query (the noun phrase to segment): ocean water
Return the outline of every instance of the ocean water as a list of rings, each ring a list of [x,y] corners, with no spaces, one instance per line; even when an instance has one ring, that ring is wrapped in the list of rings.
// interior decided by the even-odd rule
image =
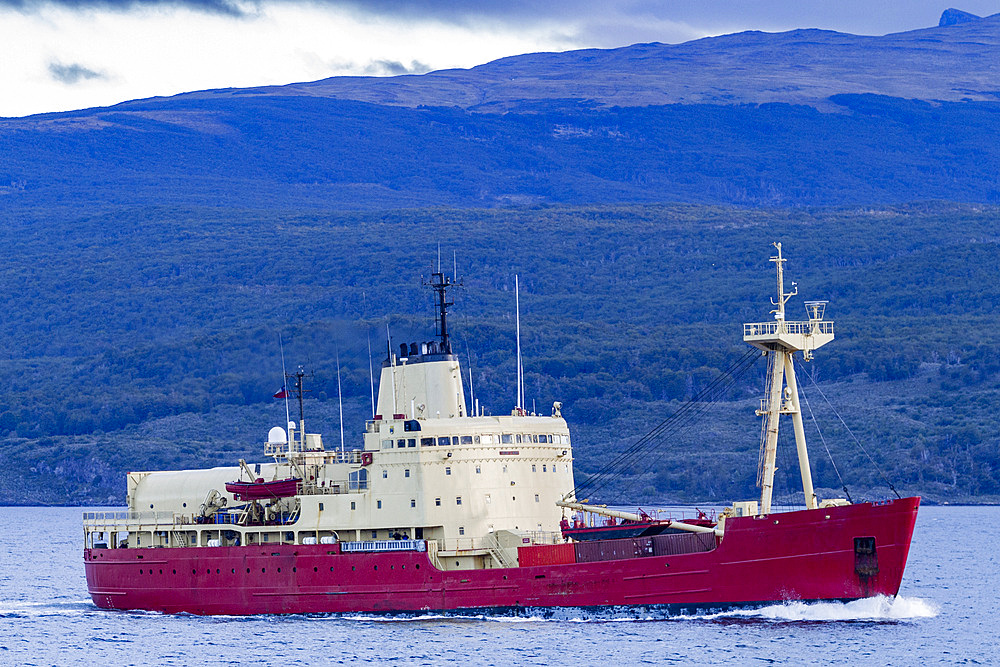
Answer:
[[[364,615],[213,617],[101,611],[90,603],[83,571],[81,508],[0,508],[0,665],[325,665],[371,663],[397,665],[543,665],[724,664],[865,665],[998,664],[1000,651],[996,625],[1000,620],[1000,568],[998,564],[1000,511],[998,507],[923,507],[920,512],[900,597],[841,603],[789,603],[757,609],[689,616],[564,611],[553,618],[428,615],[405,618]]]

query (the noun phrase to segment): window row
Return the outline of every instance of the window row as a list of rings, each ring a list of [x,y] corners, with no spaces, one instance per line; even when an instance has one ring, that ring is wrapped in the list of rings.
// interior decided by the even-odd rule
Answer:
[[[451,446],[480,444],[484,445],[501,444],[570,444],[569,436],[565,434],[536,434],[507,433],[503,434],[493,434],[431,437],[424,437],[419,439],[420,446]],[[381,449],[399,449],[417,447],[417,438],[400,438],[398,439],[383,439],[381,443]]]

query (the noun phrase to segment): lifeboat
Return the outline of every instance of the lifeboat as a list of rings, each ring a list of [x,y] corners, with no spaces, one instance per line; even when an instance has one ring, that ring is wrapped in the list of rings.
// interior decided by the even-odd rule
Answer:
[[[234,495],[237,500],[244,501],[262,500],[295,496],[298,491],[298,485],[303,481],[299,478],[289,478],[267,482],[261,477],[251,482],[238,481],[228,482],[225,485],[226,490]]]

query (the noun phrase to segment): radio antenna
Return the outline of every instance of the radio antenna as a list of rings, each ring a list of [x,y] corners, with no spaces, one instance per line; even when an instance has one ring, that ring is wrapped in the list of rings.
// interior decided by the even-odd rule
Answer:
[[[523,376],[520,335],[519,312],[519,279],[517,274],[515,274],[515,293],[516,315],[516,372],[517,394],[517,403],[516,408],[523,411],[523,403],[524,399],[523,392]]]
[[[279,341],[279,347],[282,367],[283,389],[286,414],[286,420],[285,425],[286,431],[290,420],[287,386],[287,375],[285,367],[285,362],[283,352],[283,345],[280,331],[278,335]]]
[[[345,448],[344,441],[343,403],[342,398],[341,375],[339,357],[339,347],[337,350],[337,369],[338,391],[339,410],[340,428],[340,434],[341,454],[343,457]]]

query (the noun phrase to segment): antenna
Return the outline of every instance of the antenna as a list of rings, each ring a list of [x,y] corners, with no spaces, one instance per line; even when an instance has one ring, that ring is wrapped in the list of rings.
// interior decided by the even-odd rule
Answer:
[[[372,417],[374,417],[376,408],[375,402],[374,381],[371,340],[371,330],[370,325],[366,327],[366,332],[368,348],[368,356],[370,380],[371,400],[371,411]],[[363,291],[363,304],[364,316],[367,316],[367,308],[366,293]]]
[[[340,432],[341,454],[343,456],[345,447],[344,444],[344,433],[343,410],[341,376],[339,358],[339,347],[337,350],[337,370],[338,392],[340,427]]]
[[[287,381],[287,375],[285,367],[285,362],[283,354],[283,346],[280,331],[278,335],[279,341],[279,348],[281,357],[283,384]],[[284,393],[284,399],[286,415],[285,425],[287,426],[290,420],[288,401],[288,393],[286,389]],[[290,440],[288,445],[290,449]]]
[[[386,324],[388,359],[390,369],[390,373],[392,396],[393,415],[397,413],[396,404],[395,372],[395,360],[392,352],[390,332],[389,331],[389,324],[387,320]]]
[[[475,400],[473,377],[473,360],[471,356],[471,352],[467,343],[466,342],[467,355],[469,362],[469,371],[468,369],[469,377],[470,402],[474,409],[473,416],[478,416],[474,407],[476,403]]]
[[[457,282],[457,251],[453,251],[453,280]]]
[[[517,402],[515,407],[519,410],[523,409],[523,385],[521,347],[520,338],[519,311],[519,277],[515,273],[515,293],[516,315],[516,372],[517,394]]]

